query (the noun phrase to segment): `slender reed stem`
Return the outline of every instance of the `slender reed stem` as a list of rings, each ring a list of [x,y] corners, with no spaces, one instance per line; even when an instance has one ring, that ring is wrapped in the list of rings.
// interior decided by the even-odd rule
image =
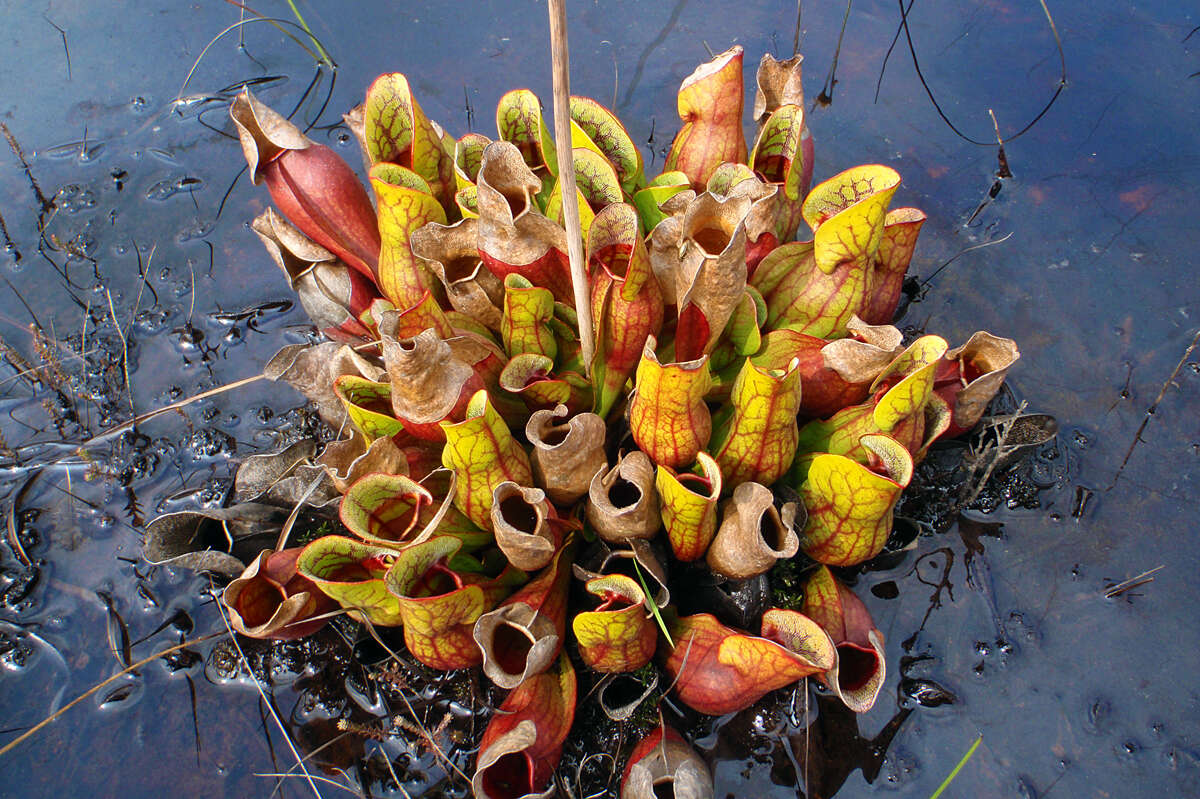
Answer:
[[[569,60],[565,4],[564,0],[548,0],[553,70],[554,125],[560,184],[562,188],[563,211],[574,296],[579,325],[582,358],[586,371],[590,376],[594,349],[593,322],[583,249],[572,147],[569,104]]]

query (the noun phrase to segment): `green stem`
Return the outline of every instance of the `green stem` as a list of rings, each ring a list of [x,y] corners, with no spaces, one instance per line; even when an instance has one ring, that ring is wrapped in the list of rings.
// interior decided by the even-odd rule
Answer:
[[[336,66],[318,39],[313,33],[301,14],[294,0],[287,0],[288,5],[296,18],[299,24],[310,38],[319,51],[321,62],[332,69]]]

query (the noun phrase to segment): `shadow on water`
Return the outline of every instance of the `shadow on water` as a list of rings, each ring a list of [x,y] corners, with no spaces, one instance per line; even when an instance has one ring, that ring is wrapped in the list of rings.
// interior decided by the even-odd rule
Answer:
[[[954,783],[955,795],[1029,797],[1185,794],[1200,780],[1200,689],[1190,663],[1200,643],[1193,615],[1199,562],[1194,507],[1200,450],[1197,284],[1192,274],[1196,223],[1200,41],[1194,16],[1167,0],[1136,4],[1051,3],[1054,31],[1040,2],[906,3],[872,0],[833,9],[805,6],[799,36],[813,97],[829,65],[828,105],[810,111],[820,179],[853,164],[880,160],[902,172],[902,200],[927,212],[904,324],[935,329],[955,344],[980,327],[1018,339],[1022,353],[1006,402],[1057,417],[1060,434],[1014,471],[999,470],[949,528],[911,527],[912,543],[859,577],[857,586],[887,639],[888,681],[874,710],[854,718],[814,691],[785,691],[745,713],[687,728],[714,767],[718,796],[793,796],[930,795],[978,735],[984,742]],[[142,524],[163,511],[221,504],[235,460],[313,434],[319,425],[290,392],[260,380],[111,435],[100,435],[137,414],[257,373],[274,350],[309,336],[307,321],[245,225],[266,202],[247,182],[222,107],[246,83],[358,163],[340,118],[378,72],[405,70],[427,113],[454,133],[491,129],[489,110],[504,91],[521,85],[550,97],[544,6],[487,1],[465,15],[433,5],[308,2],[300,8],[338,66],[337,80],[274,27],[250,24],[217,42],[176,94],[207,40],[240,18],[235,5],[142,3],[84,3],[9,12],[0,62],[0,116],[17,146],[0,159],[0,434],[0,480],[8,530],[0,570],[0,702],[5,742],[84,690],[159,649],[224,629],[208,579],[139,560]],[[450,755],[463,765],[493,697],[464,674],[433,678],[401,663],[382,682],[367,680],[363,664],[384,662],[385,650],[340,622],[306,643],[245,648],[261,694],[226,640],[186,648],[125,675],[0,760],[0,796],[251,796],[311,794],[279,725],[309,754],[313,778],[366,780],[378,796],[398,777],[413,794],[451,795],[438,754],[393,704],[405,698],[426,728],[460,744]],[[675,133],[675,87],[712,47],[789,55],[795,3],[572,4],[573,90],[608,102],[612,96],[650,162]],[[931,456],[902,515],[928,522],[955,506],[961,446]],[[259,10],[289,17],[284,2]]]

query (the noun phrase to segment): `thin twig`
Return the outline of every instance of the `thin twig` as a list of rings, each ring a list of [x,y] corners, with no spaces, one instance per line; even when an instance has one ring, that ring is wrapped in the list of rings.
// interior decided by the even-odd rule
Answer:
[[[435,754],[467,783],[471,783],[471,778],[463,772],[438,745],[428,728],[417,715],[403,690],[397,692],[418,729]],[[364,614],[361,620],[372,639],[386,651],[393,661],[400,662],[400,656],[391,649],[382,639],[369,619]]]
[[[796,18],[793,41],[793,57],[799,54],[799,46],[802,17],[802,10],[803,0],[797,0],[797,9]]]
[[[1106,490],[1110,490],[1114,487],[1121,476],[1129,461],[1137,444],[1141,442],[1141,437],[1165,396],[1168,389],[1172,384],[1187,361],[1200,342],[1200,330],[1198,330],[1166,381],[1162,385],[1156,398],[1146,412],[1112,481]]]
[[[122,346],[122,364],[125,380],[130,413],[131,418],[137,417],[132,394],[132,385],[130,377],[128,362],[128,341],[116,315],[111,293],[106,287],[105,291],[114,329],[121,338]]]
[[[578,316],[582,359],[586,372],[590,377],[594,350],[593,323],[580,224],[570,122],[570,108],[569,59],[565,0],[549,0],[549,9],[553,71],[553,85],[555,136],[560,181],[562,188],[563,214],[576,310]]]
[[[67,79],[69,83],[72,79],[72,70],[71,61],[67,39],[66,31],[43,14],[43,19],[57,31],[58,31],[62,40],[66,60],[67,72]]]
[[[815,99],[813,104],[814,108],[819,105],[823,107],[831,105],[833,98],[833,91],[837,82],[836,75],[843,40],[851,10],[852,0],[847,0],[847,3],[837,43],[829,72],[822,90]]]
[[[944,263],[928,277],[920,282],[920,287],[923,289],[939,274],[961,256],[975,250],[1003,243],[1013,236],[1013,231],[999,238],[983,242],[966,248],[956,254]]]
[[[317,781],[335,786],[348,793],[356,797],[362,796],[360,793],[347,785],[326,777],[318,775],[290,773],[262,773],[256,772],[252,775],[258,777],[282,779],[283,778],[307,778],[311,785],[313,781]],[[315,785],[313,785],[313,790],[316,790]]]
[[[123,676],[159,658],[179,650],[199,644],[216,637],[220,633],[212,633],[167,648],[134,663],[94,686],[52,714],[0,749],[0,756],[4,755],[54,721],[73,707]]]
[[[313,33],[311,29],[301,14],[293,0],[287,0],[288,5],[302,28],[312,41],[320,53],[321,61],[331,68],[337,67],[321,43]]]
[[[325,476],[324,474],[313,480],[298,501],[290,513],[281,529],[274,551],[282,551],[286,546],[287,540],[302,509],[305,505],[312,494],[321,483]]]
[[[86,446],[122,432],[157,416],[177,410],[191,404],[223,393],[266,378],[265,374],[261,373],[256,375],[229,383],[200,393],[155,410],[146,412],[123,424],[102,433],[85,443]]]
[[[962,509],[976,500],[990,479],[997,466],[1006,454],[1007,440],[1012,428],[1021,417],[1028,403],[1023,401],[1015,411],[998,426],[997,442],[992,450],[992,456],[988,461],[981,476],[965,499],[958,503],[957,508]],[[972,479],[978,473],[981,460],[977,456],[972,465],[971,474]],[[971,478],[963,484],[964,491],[971,485]],[[982,451],[976,455],[983,455]]]
[[[239,664],[244,665],[258,692],[289,747],[310,787],[316,799],[323,799],[314,782],[314,778],[303,765],[303,760],[290,735],[250,665],[231,626],[223,604],[219,599],[214,603],[220,613],[229,637],[239,655]]]
[[[1152,575],[1165,568],[1164,564],[1107,588],[1104,593],[1104,598],[1111,599],[1132,589],[1151,582],[1155,579]]]
[[[0,122],[0,131],[6,140],[10,148],[21,164],[24,172],[34,192],[43,213],[49,208],[50,204],[33,174],[31,167],[15,137],[5,123]]]

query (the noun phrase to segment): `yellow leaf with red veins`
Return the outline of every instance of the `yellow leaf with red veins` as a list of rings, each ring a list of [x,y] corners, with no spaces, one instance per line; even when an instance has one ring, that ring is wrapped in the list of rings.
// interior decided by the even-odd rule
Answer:
[[[678,113],[683,125],[670,147],[664,166],[666,171],[678,170],[687,174],[696,192],[702,191],[713,171],[725,161],[746,162],[747,152],[742,130],[743,92],[743,47],[735,46],[698,68],[682,82],[677,98]]]
[[[803,204],[802,213],[814,231],[814,241],[785,244],[770,252],[755,269],[751,282],[762,294],[768,305],[768,326],[772,329],[788,328],[823,338],[839,338],[847,335],[847,324],[871,305],[876,284],[876,261],[884,236],[885,212],[899,182],[898,174],[886,166],[868,165],[850,169],[815,187]]]
[[[676,693],[683,702],[700,713],[718,715],[738,711],[750,706],[771,691],[791,684],[804,677],[825,671],[833,664],[824,660],[810,660],[807,655],[815,649],[797,653],[776,642],[726,627],[708,613],[679,618],[670,628],[675,645],[667,654],[665,668],[674,681]]]
[[[486,389],[474,394],[468,404],[464,421],[456,423],[441,422],[447,441],[442,453],[442,464],[456,473],[455,504],[473,523],[486,530],[492,530],[490,515],[493,491],[497,485],[507,480],[523,485],[532,485],[532,472],[528,456],[514,439],[507,425],[491,404]]]
[[[746,358],[759,352],[763,345],[762,326],[766,318],[766,306],[756,289],[746,285],[743,295],[726,325],[724,333],[711,354],[710,366],[714,379],[714,387],[708,399],[726,401]],[[777,366],[786,367],[786,361]]]
[[[500,331],[506,353],[511,358],[526,352],[547,357],[553,361],[557,354],[557,343],[549,324],[554,315],[554,296],[550,290],[534,286],[528,279],[516,273],[507,275],[504,281],[504,296]]]
[[[615,169],[624,192],[631,195],[644,181],[642,155],[616,115],[593,99],[574,95],[570,99],[570,115],[573,122],[583,131]]]
[[[405,642],[410,652],[416,659],[433,668],[448,670],[468,667],[479,663],[481,656],[471,636],[472,627],[477,619],[503,597],[507,590],[499,581],[474,574],[459,574],[446,565],[461,549],[461,542],[451,537],[440,536],[407,547],[400,552],[386,576],[386,587],[397,600],[403,622]]]
[[[728,197],[737,185],[746,181],[757,180],[754,172],[747,164],[730,162],[724,162],[712,174],[706,184],[706,190],[721,198]]]
[[[813,242],[793,242],[779,246],[764,257],[751,277],[750,284],[759,290],[767,304],[768,313],[766,328],[773,330],[789,329],[815,337],[831,339],[845,335],[849,323],[865,303],[869,273],[848,265],[835,271],[834,275],[826,275],[816,267]]]
[[[476,219],[480,216],[477,187],[473,184],[464,187],[457,191],[454,197],[455,204],[464,219]]]
[[[803,612],[822,628],[835,645],[836,658],[833,667],[817,677],[853,711],[860,713],[871,710],[886,677],[883,636],[877,628],[862,600],[835,579],[828,568],[823,566],[815,570],[805,586]]]
[[[598,671],[608,673],[633,671],[647,664],[654,654],[657,634],[646,607],[646,596],[635,580],[625,575],[608,575],[589,580],[586,585],[587,591],[600,599],[602,603],[593,610],[577,614],[572,622],[572,628],[578,642],[580,655],[586,664]]]
[[[384,578],[397,553],[395,549],[367,544],[344,536],[328,535],[317,539],[304,548],[297,562],[297,571],[315,583],[321,591],[349,611],[354,618],[364,618],[378,626],[399,626],[402,622],[398,600],[387,589]]]
[[[708,444],[712,431],[712,418],[704,399],[711,385],[706,355],[691,361],[661,364],[655,353],[656,339],[652,336],[647,339],[635,376],[635,391],[630,401],[629,420],[631,433],[638,445],[656,464],[678,468],[692,463],[700,450]]]
[[[564,222],[562,198],[562,184],[556,180],[545,198],[545,212],[547,219],[561,227],[565,227]],[[582,190],[577,184],[576,194],[581,234],[585,240],[595,215],[595,211]],[[579,180],[577,168],[577,181]]]
[[[532,169],[547,168],[552,174],[557,172],[557,161],[553,136],[543,120],[540,100],[528,89],[511,90],[501,97],[497,105],[496,119],[499,138],[517,146],[526,164]]]
[[[340,506],[340,518],[350,532],[368,542],[382,546],[399,547],[421,542],[436,534],[456,537],[466,548],[474,548],[490,542],[491,536],[474,525],[444,498],[444,492],[434,493],[431,488],[403,475],[373,473],[358,479],[347,489]],[[440,482],[434,486],[441,489]]]
[[[864,562],[880,553],[891,531],[894,506],[911,479],[914,461],[906,448],[890,436],[864,435],[859,443],[871,455],[871,464],[864,465],[844,456],[826,453],[812,456],[802,468],[805,477],[797,486],[808,512],[807,522],[800,536],[801,547],[808,556],[821,563],[838,566],[849,566]]]
[[[734,486],[749,481],[770,485],[780,478],[789,468],[796,453],[798,434],[796,418],[800,403],[801,389],[798,359],[792,359],[783,370],[760,367],[747,358],[733,386],[728,415],[716,422],[710,449],[727,483]]]
[[[891,432],[903,421],[925,407],[933,391],[938,361],[948,348],[944,340],[936,336],[924,336],[912,345],[906,353],[917,347],[921,347],[928,359],[906,375],[880,397],[872,414],[875,424],[884,432]]]
[[[553,374],[553,361],[548,357],[532,353],[523,353],[512,358],[500,374],[499,386],[505,391],[521,396],[532,409],[549,409],[561,404],[567,407],[569,412],[576,413],[592,406],[591,383],[579,373],[561,371]]]
[[[446,313],[438,304],[429,290],[425,290],[417,302],[408,307],[391,309],[378,314],[380,336],[398,339],[404,339],[416,337],[426,330],[431,328],[439,337],[448,338],[454,335],[454,327]]]
[[[370,474],[356,481],[346,493],[340,506],[340,518],[350,532],[372,543],[392,546],[411,543],[423,526],[420,522],[423,510],[434,506],[434,498],[430,491],[419,483],[404,475]]]
[[[410,248],[409,238],[412,233],[429,222],[447,223],[445,212],[423,179],[413,171],[392,163],[379,163],[371,169],[370,180],[376,196],[381,243],[379,262],[379,287],[384,296],[398,308],[407,309],[420,301],[423,293],[431,287],[431,277]]]
[[[851,264],[860,271],[869,268],[877,254],[882,240],[887,207],[900,181],[897,171],[882,165],[862,165],[842,172],[816,186],[804,201],[803,216],[813,230],[816,266],[829,276],[842,264]]]
[[[639,232],[637,213],[631,205],[614,203],[597,215],[587,240],[588,262],[591,273],[591,303],[596,332],[596,350],[592,365],[592,382],[596,389],[595,412],[603,418],[622,395],[625,383],[635,370],[647,338],[660,334],[664,312],[661,289],[651,268],[644,242]]]
[[[718,519],[718,503],[723,487],[721,470],[714,459],[702,450],[696,455],[701,474],[684,470],[677,472],[666,466],[658,466],[656,474],[656,487],[660,498],[662,519],[673,553],[678,560],[688,562],[703,557],[716,532]]]
[[[948,345],[939,336],[923,336],[912,344],[884,369],[871,388],[875,393],[873,399],[866,403],[843,409],[826,420],[813,420],[800,430],[799,451],[807,453],[821,452],[844,455],[860,463],[867,464],[872,454],[859,442],[864,435],[883,433],[896,439],[919,460],[929,442],[943,431],[948,421],[940,410],[946,403],[939,402],[935,409],[933,391],[939,360],[946,351]],[[927,414],[936,420],[936,424],[928,425],[926,421]]]
[[[577,187],[578,209],[580,214],[581,234],[586,242],[594,216],[609,205],[622,202],[623,194],[617,175],[611,164],[602,156],[587,148],[573,148]],[[548,218],[560,225],[564,224],[561,181],[556,181],[545,205],[545,213]]]
[[[475,133],[468,133],[456,142],[454,152],[454,161],[456,188],[460,191],[469,186],[473,186],[477,180],[482,160],[483,151],[491,141],[487,136]]]
[[[362,377],[351,375],[343,375],[334,380],[334,391],[341,401],[355,427],[362,433],[368,444],[378,438],[389,438],[403,432],[404,424],[393,416],[391,405],[391,387],[389,383],[372,381]]]
[[[777,608],[773,608],[764,612],[761,623],[761,636],[780,644],[790,651],[827,670],[836,660],[835,643],[831,637],[815,619],[797,611]]]
[[[517,145],[525,162],[532,170],[544,172],[547,176],[557,176],[558,168],[555,138],[543,119],[541,102],[534,93],[527,89],[519,89],[505,93],[498,102],[496,115],[499,139]],[[572,148],[586,148],[602,156],[603,154],[583,129],[571,119]]]
[[[778,242],[789,241],[795,234],[801,220],[805,186],[805,176],[811,174],[812,164],[806,164],[803,143],[805,128],[805,116],[802,106],[789,104],[781,107],[773,113],[762,128],[750,157],[750,163],[767,183],[778,185],[780,191],[777,202],[775,234]]]
[[[435,198],[446,208],[452,208],[452,195],[455,190],[452,155],[446,151],[439,129],[428,119],[411,93],[407,78],[399,72],[379,76],[367,91],[364,113],[365,137],[368,155],[372,165],[383,162],[390,162],[411,169],[425,180]]]
[[[750,157],[750,162],[755,172],[761,174],[768,183],[780,184],[787,199],[798,202],[803,201],[801,181],[805,166],[801,144],[802,132],[805,126],[805,116],[802,106],[789,104],[780,107],[770,116],[762,128]]]

